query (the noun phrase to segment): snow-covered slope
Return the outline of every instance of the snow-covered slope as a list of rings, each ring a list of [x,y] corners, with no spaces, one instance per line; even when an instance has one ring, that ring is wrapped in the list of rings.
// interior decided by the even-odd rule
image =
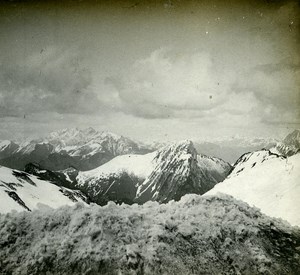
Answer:
[[[72,166],[80,170],[88,170],[93,169],[119,155],[134,153],[135,154],[142,154],[150,152],[152,149],[140,143],[132,141],[128,138],[108,132],[99,132],[91,128],[81,130],[76,128],[74,129],[66,129],[52,133],[47,137],[26,142],[16,146],[12,152],[6,153],[0,148],[0,163],[5,166],[17,169],[23,170],[26,164],[33,162],[37,163],[50,170],[59,170],[66,169]]]
[[[228,196],[212,197],[202,197],[195,195],[186,195],[178,202],[171,202],[167,204],[159,204],[155,202],[149,202],[143,205],[117,205],[111,202],[105,207],[94,205],[88,208],[78,205],[74,207],[65,207],[55,210],[43,209],[29,213],[13,213],[9,215],[0,215],[0,257],[1,273],[6,274],[32,275],[43,274],[143,274],[147,275],[158,274],[172,275],[177,274],[251,274],[298,275],[300,268],[300,233],[299,228],[293,228],[288,225],[264,215],[258,210]]]
[[[224,176],[228,175],[232,168],[228,163],[221,159],[214,157],[210,157],[202,154],[198,154],[197,157],[198,166],[205,171],[205,170],[211,174],[212,174],[215,179],[219,182],[224,180]]]
[[[134,154],[118,156],[97,168],[92,170],[79,173],[76,179],[75,186],[90,196],[94,201],[101,205],[106,204],[108,201],[123,202],[131,204],[135,198],[137,186],[150,174],[155,164],[154,157],[156,153],[150,153],[143,155],[132,155]]]
[[[155,166],[155,162],[154,158],[157,152],[152,152],[154,153],[150,153],[143,155],[136,155],[132,154],[119,156],[116,157],[110,161],[102,165],[95,169],[89,171],[81,172],[78,177],[78,182],[83,182],[89,179],[97,180],[99,178],[104,177],[110,174],[115,174],[117,175],[125,172],[129,174],[132,174],[138,177],[143,178],[147,177]]]
[[[100,204],[104,204],[109,200],[131,202],[135,202],[143,203],[149,200],[155,200],[161,202],[166,202],[172,199],[178,200],[183,195],[190,193],[194,193],[201,194],[210,189],[219,181],[225,179],[231,168],[229,164],[217,158],[212,158],[202,155],[198,155],[191,141],[184,141],[165,146],[154,152],[143,155],[130,155],[118,156],[100,167],[90,171],[80,172],[77,178],[77,187],[85,191]]]
[[[243,155],[237,162],[233,170],[227,179],[217,185],[204,195],[212,195],[219,192],[228,194],[233,196],[259,208],[266,214],[275,217],[279,217],[288,221],[293,225],[300,225],[300,217],[299,213],[300,205],[300,154],[295,155],[287,158],[274,154],[267,150],[263,150]]]
[[[55,208],[65,205],[72,205],[77,202],[83,202],[87,200],[85,196],[80,191],[76,191],[55,185],[47,181],[41,180],[34,176],[24,172],[0,166],[0,213],[6,213],[12,210],[22,211],[25,210],[31,210],[37,208],[39,203]]]

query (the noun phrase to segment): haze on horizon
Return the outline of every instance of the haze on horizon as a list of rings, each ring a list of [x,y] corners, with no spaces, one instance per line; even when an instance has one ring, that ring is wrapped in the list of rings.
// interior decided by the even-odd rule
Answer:
[[[44,136],[53,131],[69,127],[86,128],[90,126],[98,130],[109,131],[143,141],[210,138],[218,136],[283,137],[295,128],[300,128],[300,33],[299,29],[300,7],[298,1],[265,1],[259,0],[167,1],[120,1],[0,1],[0,140]]]

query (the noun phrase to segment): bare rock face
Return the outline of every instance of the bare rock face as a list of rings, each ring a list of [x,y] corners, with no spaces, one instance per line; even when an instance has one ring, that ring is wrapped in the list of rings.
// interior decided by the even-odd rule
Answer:
[[[7,140],[2,140],[4,141],[0,141],[0,159],[3,159],[8,157],[16,151],[19,147],[20,146],[11,141]]]
[[[197,152],[191,141],[185,141],[180,143],[165,147],[159,150],[156,156],[157,165],[152,172],[138,189],[136,201],[143,203],[149,200],[152,200],[160,202],[166,202],[172,200],[179,200],[183,195],[191,193],[202,194],[211,189],[217,182],[208,172],[198,165],[197,156]]]
[[[294,155],[300,152],[300,130],[294,130],[294,131],[287,135],[283,141],[278,143],[273,147],[270,150],[273,152],[284,156],[287,157]]]

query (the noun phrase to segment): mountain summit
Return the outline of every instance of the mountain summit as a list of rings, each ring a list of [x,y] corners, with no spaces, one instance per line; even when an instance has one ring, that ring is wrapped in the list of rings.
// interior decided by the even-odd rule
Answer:
[[[225,179],[231,168],[229,164],[217,158],[210,158],[206,156],[198,154],[191,141],[186,140],[165,146],[154,152],[143,155],[129,155],[119,156],[99,167],[93,170],[79,173],[76,187],[84,191],[92,198],[102,205],[110,200],[130,203],[134,202],[143,203],[150,200],[161,202],[166,202],[172,200],[178,200],[184,195],[188,193],[202,194],[209,190],[218,182]]]
[[[188,140],[173,144],[160,149],[157,153],[154,160],[157,164],[151,173],[143,183],[137,190],[137,196],[136,200],[139,202],[144,202],[149,200],[153,200],[161,202],[166,202],[172,199],[179,200],[184,195],[190,193],[202,194],[211,189],[217,182],[212,176],[207,173],[198,165],[197,156],[197,152],[191,141]]]

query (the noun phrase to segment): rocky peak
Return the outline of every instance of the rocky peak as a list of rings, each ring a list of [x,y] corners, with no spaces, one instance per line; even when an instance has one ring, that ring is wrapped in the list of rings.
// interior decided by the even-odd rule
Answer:
[[[294,147],[300,148],[300,130],[294,130],[293,132],[287,135],[283,142],[287,145],[292,146],[296,146]]]
[[[5,140],[1,141],[0,139],[0,152],[2,152],[7,151],[12,152],[17,149],[18,149],[19,146],[15,143],[12,141],[8,140]]]
[[[188,140],[184,140],[182,141],[173,143],[169,145],[165,146],[161,148],[157,151],[156,160],[158,161],[162,161],[169,158],[173,158],[176,156],[179,158],[176,160],[187,160],[193,158],[193,159],[197,159],[197,152],[194,146],[192,141]]]
[[[156,166],[152,172],[138,189],[136,198],[137,202],[142,203],[149,200],[154,200],[160,202],[166,202],[172,199],[178,200],[185,194],[191,193],[202,194],[206,192],[216,184],[216,180],[199,167],[197,159],[197,152],[190,140],[184,140],[186,141],[177,142],[165,147],[159,149],[155,158]]]
[[[294,131],[287,135],[283,141],[281,142],[279,142],[274,146],[269,149],[273,152],[284,156],[287,157],[297,154],[300,150],[300,130],[294,130]]]

